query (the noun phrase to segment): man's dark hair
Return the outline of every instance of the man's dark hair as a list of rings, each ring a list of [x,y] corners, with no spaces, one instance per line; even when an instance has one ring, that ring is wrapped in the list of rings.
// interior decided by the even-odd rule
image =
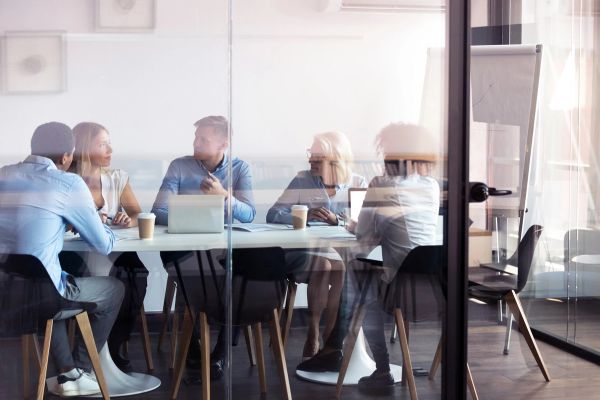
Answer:
[[[37,127],[33,134],[31,141],[31,154],[39,156],[47,157],[55,162],[59,161],[64,154],[72,154],[74,147],[74,140],[71,128],[63,123],[55,122],[48,122]]]
[[[228,134],[228,123],[227,119],[223,116],[207,116],[195,122],[194,125],[196,128],[203,127],[214,127],[215,132],[226,138]]]

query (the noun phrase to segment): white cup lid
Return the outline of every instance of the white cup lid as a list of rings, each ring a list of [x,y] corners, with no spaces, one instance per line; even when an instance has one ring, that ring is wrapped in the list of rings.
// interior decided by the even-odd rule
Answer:
[[[292,205],[291,209],[294,210],[308,210],[308,206],[304,205]]]
[[[156,217],[154,213],[139,213],[138,215],[138,219],[154,219]]]

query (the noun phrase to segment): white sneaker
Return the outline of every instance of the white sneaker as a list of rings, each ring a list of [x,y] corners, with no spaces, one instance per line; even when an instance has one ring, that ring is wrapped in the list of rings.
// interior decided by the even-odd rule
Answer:
[[[57,377],[57,394],[62,397],[83,396],[100,393],[100,388],[94,374],[86,372],[78,368],[74,369],[65,374],[62,374]]]

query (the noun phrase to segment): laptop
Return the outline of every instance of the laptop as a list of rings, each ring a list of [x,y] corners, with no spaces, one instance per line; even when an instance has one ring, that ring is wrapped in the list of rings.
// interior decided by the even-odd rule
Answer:
[[[348,201],[350,212],[350,218],[355,221],[357,221],[361,209],[365,198],[367,189],[365,188],[349,188],[348,191]]]
[[[221,233],[224,229],[224,196],[220,195],[172,195],[168,201],[168,233]]]

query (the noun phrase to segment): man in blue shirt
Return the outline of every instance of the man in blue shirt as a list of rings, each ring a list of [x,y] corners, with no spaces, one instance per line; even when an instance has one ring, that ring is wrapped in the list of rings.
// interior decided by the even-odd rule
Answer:
[[[172,161],[164,178],[153,206],[152,211],[156,216],[156,223],[162,225],[168,225],[168,197],[173,194],[217,194],[224,195],[226,200],[225,208],[227,211],[227,201],[231,202],[232,215],[235,220],[246,223],[253,220],[256,212],[252,192],[252,178],[250,166],[245,162],[237,158],[229,158],[225,153],[228,146],[228,122],[224,116],[209,116],[199,120],[195,124],[194,155],[181,157]],[[228,179],[228,170],[230,163],[232,171],[232,183]],[[232,196],[229,196],[227,188],[231,186]]]
[[[0,168],[0,253],[6,254],[11,253],[28,254],[37,257],[45,267],[59,293],[64,297],[71,300],[97,303],[97,308],[89,314],[93,332],[98,350],[104,345],[120,308],[124,289],[121,281],[108,277],[76,278],[64,272],[59,262],[58,254],[62,250],[65,231],[70,228],[79,233],[92,249],[103,254],[111,253],[115,238],[113,232],[102,223],[94,205],[91,194],[83,180],[75,174],[65,172],[69,167],[73,158],[74,143],[71,129],[62,123],[52,122],[39,126],[35,131],[31,140],[31,154],[22,162]],[[65,320],[56,320],[52,333],[51,352],[60,374],[57,379],[58,385],[55,389],[61,396],[79,396],[99,393],[100,389],[94,375],[89,373],[91,363],[84,345],[80,339],[72,353],[68,343]]]
[[[227,202],[231,202],[232,218],[243,223],[252,222],[256,213],[252,191],[252,178],[250,166],[245,162],[237,158],[229,158],[226,153],[229,144],[228,137],[229,128],[227,119],[222,116],[206,116],[195,123],[194,155],[181,157],[172,161],[164,178],[153,206],[152,211],[156,216],[156,223],[162,225],[168,225],[168,197],[175,194],[216,194],[225,196],[225,220],[227,220]],[[217,342],[211,356],[211,377],[218,380],[223,374],[224,357],[226,348],[225,330],[221,329]],[[199,334],[194,330],[187,361],[188,368],[200,368]],[[173,254],[168,257],[186,259],[193,264],[197,258],[193,257],[185,257],[185,253]],[[186,287],[193,289],[194,282],[189,276],[186,282]],[[230,165],[232,170],[232,181],[229,183],[228,170]],[[229,195],[227,187],[231,187],[232,196]],[[196,264],[192,268],[203,267]],[[181,267],[187,269],[185,263]]]

